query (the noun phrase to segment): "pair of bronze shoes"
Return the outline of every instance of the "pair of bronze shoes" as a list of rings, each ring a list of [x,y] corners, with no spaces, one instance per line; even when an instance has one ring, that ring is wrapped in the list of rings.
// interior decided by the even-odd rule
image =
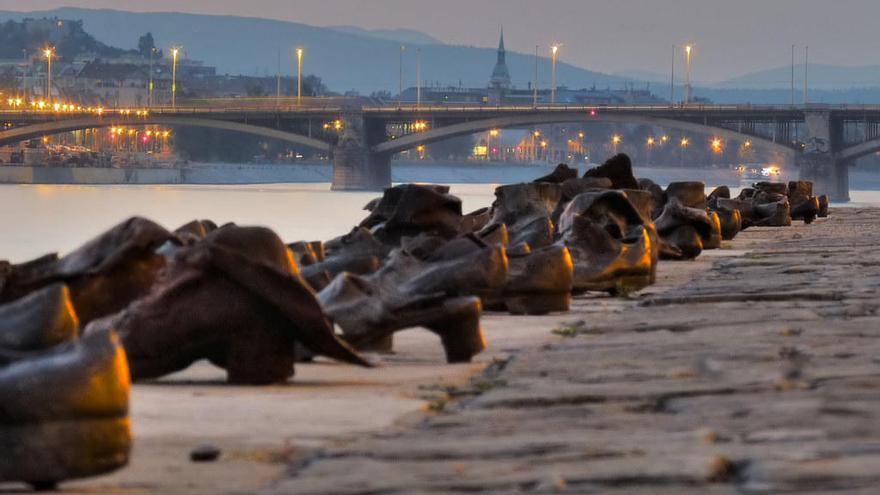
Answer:
[[[615,294],[626,293],[641,289],[654,282],[659,254],[658,238],[650,217],[651,201],[650,196],[636,190],[597,190],[577,195],[567,206],[560,218],[559,227],[561,237],[558,244],[568,248],[572,257],[574,273],[572,290],[577,293],[588,291],[606,291]]]
[[[166,267],[146,295],[135,301],[119,312],[91,322],[86,329],[86,333],[112,328],[118,331],[127,352],[133,379],[138,380],[156,378],[184,369],[196,361],[205,359],[226,370],[228,383],[256,385],[283,382],[293,375],[297,342],[314,353],[346,362],[367,366],[367,362],[334,334],[332,326],[323,313],[313,291],[300,275],[294,255],[271,230],[259,227],[241,227],[230,224],[216,229],[199,241],[176,250],[170,257]]]
[[[24,482],[39,490],[53,489],[61,481],[111,472],[127,464],[131,445],[131,430],[128,412],[130,379],[125,352],[116,333],[111,329],[80,336],[80,324],[68,286],[61,283],[52,283],[21,298],[0,306],[0,418],[0,480]]]
[[[705,249],[719,249],[726,229],[729,236],[735,235],[738,213],[732,211],[724,217],[727,227],[722,229],[722,217],[717,211],[707,210],[708,204],[704,182],[671,182],[665,191],[666,202],[660,213],[654,220],[655,227],[664,245],[661,249],[662,258],[684,260],[696,258]]]

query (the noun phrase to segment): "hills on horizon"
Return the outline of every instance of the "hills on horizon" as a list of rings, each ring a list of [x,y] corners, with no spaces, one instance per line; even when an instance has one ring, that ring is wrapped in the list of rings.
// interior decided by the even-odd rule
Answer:
[[[305,47],[304,73],[318,75],[330,89],[339,92],[354,90],[364,94],[384,90],[397,93],[400,47],[404,43],[404,87],[415,86],[416,52],[420,51],[423,85],[485,87],[495,62],[496,49],[448,44],[421,32],[408,29],[388,29],[370,30],[354,26],[317,27],[299,23],[258,18],[176,13],[147,13],[65,7],[53,10],[24,12],[0,11],[0,20],[48,17],[82,20],[84,29],[102,43],[125,49],[136,48],[138,36],[151,31],[159,48],[180,45],[187,56],[217,67],[219,73],[254,75],[275,75],[281,51],[281,74],[295,74],[293,47]],[[811,102],[880,102],[880,66],[844,67],[811,63],[809,75]],[[703,84],[695,82],[695,94],[721,102],[789,103],[791,67],[779,67],[748,73],[722,82]],[[670,97],[669,76],[637,70],[608,74],[579,67],[560,61],[558,69],[558,83],[573,88],[591,87],[621,89],[629,85],[641,88],[650,87],[661,99]],[[514,85],[525,89],[534,77],[535,64],[534,55],[507,51],[507,61]],[[549,87],[551,66],[549,57],[539,59],[539,87]],[[803,68],[795,66],[795,83],[798,96],[802,94]],[[682,80],[676,76],[676,97],[680,97]],[[505,32],[508,40],[517,33]]]
[[[427,41],[434,38],[411,30],[385,30],[373,31],[347,27],[318,27],[290,22],[255,18],[175,13],[148,13],[72,8],[60,8],[55,10],[24,12],[0,11],[0,20],[48,17],[82,20],[85,30],[103,43],[124,48],[134,47],[140,35],[151,31],[158,47],[181,46],[186,56],[217,67],[219,73],[255,75],[274,75],[277,71],[279,49],[282,53],[282,74],[295,74],[293,48],[300,45],[305,49],[304,72],[317,75],[334,91],[356,90],[364,94],[380,90],[396,92],[399,84],[399,54],[402,40]],[[404,55],[404,87],[416,85],[416,48],[421,52],[423,85],[438,84],[444,86],[483,87],[487,85],[496,57],[496,49],[431,43],[409,43]],[[561,61],[558,67],[558,82],[573,87],[607,87],[622,89],[630,80],[577,67]],[[534,55],[507,52],[507,61],[515,85],[525,88],[534,76]],[[545,57],[540,59],[539,85],[547,87],[550,81],[550,59]]]

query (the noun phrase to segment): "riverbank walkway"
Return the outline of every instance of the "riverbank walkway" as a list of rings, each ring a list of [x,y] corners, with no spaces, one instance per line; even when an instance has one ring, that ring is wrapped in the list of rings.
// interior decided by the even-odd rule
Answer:
[[[464,386],[451,387],[425,407],[425,412],[378,432],[326,445],[292,461],[285,476],[266,491],[279,494],[630,493],[670,494],[775,493],[876,493],[880,477],[880,319],[876,314],[880,303],[880,209],[839,208],[827,219],[786,229],[753,228],[741,233],[727,248],[690,263],[665,263],[667,277],[680,282],[684,271],[690,280],[673,287],[668,282],[630,299],[580,299],[561,324],[558,317],[534,318],[500,317],[511,327],[530,326],[535,333],[547,335],[542,343],[507,349],[507,354]],[[493,345],[506,346],[497,331]]]
[[[692,262],[660,262],[657,284],[627,298],[577,297],[570,313],[529,318],[488,312],[482,321],[490,347],[469,365],[446,365],[435,336],[422,330],[398,333],[393,356],[374,356],[383,366],[367,370],[325,361],[300,365],[291,383],[269,387],[235,387],[224,384],[224,371],[204,363],[160,380],[133,386],[131,404],[135,441],[131,465],[110,475],[61,485],[67,494],[263,493],[272,494],[639,493],[650,494],[805,493],[875,493],[880,479],[880,251],[880,209],[836,208],[831,217],[787,228],[751,228]],[[190,452],[203,444],[218,448],[221,456],[214,462],[190,463]]]

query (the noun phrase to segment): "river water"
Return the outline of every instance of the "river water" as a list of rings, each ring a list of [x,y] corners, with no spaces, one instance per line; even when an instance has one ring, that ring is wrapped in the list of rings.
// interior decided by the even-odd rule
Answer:
[[[197,218],[210,219],[218,223],[233,222],[242,225],[260,225],[272,228],[287,242],[299,240],[325,240],[346,232],[367,214],[362,208],[368,201],[377,196],[376,192],[332,192],[326,183],[298,184],[214,186],[204,185],[173,185],[151,186],[119,185],[90,186],[70,185],[0,185],[0,259],[21,262],[49,252],[68,252],[107,228],[133,215],[145,216],[171,229]],[[451,192],[462,199],[465,212],[489,205],[492,201],[495,184],[451,184]],[[880,204],[880,191],[852,191],[852,205]]]

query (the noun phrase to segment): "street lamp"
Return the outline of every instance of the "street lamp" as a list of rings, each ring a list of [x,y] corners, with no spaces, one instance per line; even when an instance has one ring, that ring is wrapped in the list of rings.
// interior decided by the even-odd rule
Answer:
[[[417,108],[420,108],[421,100],[421,48],[416,48],[417,64],[416,71],[417,93]]]
[[[171,51],[172,55],[172,108],[176,108],[176,94],[177,90],[176,81],[177,63],[179,52],[179,48],[174,47]]]
[[[491,129],[488,133],[489,137],[487,140],[487,145],[489,153],[490,159],[493,154],[492,151],[493,147],[492,146],[492,138],[497,138],[500,134],[500,130],[498,129]]]
[[[399,56],[399,85],[398,104],[398,108],[401,108],[402,103],[403,79],[403,57],[405,49],[405,45],[400,45]]]
[[[656,141],[654,137],[653,136],[649,136],[646,141],[647,149],[647,161],[649,166],[651,163],[651,157],[654,144],[655,145]]]
[[[154,74],[153,63],[154,55],[157,51],[156,47],[151,47],[150,51],[149,66],[150,76],[149,74],[148,99],[148,107],[151,108],[153,104],[154,82]]]
[[[692,55],[693,45],[689,44],[685,46],[686,62],[686,81],[684,99],[684,103],[687,104],[690,102],[691,96],[691,69]]]
[[[680,141],[680,149],[681,147],[680,155],[680,166],[684,167],[684,154],[685,150],[689,147],[690,142],[688,138],[684,137],[682,137]]]
[[[616,134],[612,136],[612,142],[614,149],[614,153],[617,154],[619,145],[622,141],[622,136]]]
[[[296,48],[297,66],[297,105],[301,105],[302,91],[302,64],[304,51],[303,48]]]
[[[48,47],[43,50],[43,53],[47,60],[47,101],[51,103],[52,98],[51,94],[52,84],[52,60],[54,53],[54,48]]]
[[[552,81],[551,84],[551,104],[555,104],[557,88],[557,66],[558,52],[561,45],[555,44],[551,46],[552,71],[551,76]]]

